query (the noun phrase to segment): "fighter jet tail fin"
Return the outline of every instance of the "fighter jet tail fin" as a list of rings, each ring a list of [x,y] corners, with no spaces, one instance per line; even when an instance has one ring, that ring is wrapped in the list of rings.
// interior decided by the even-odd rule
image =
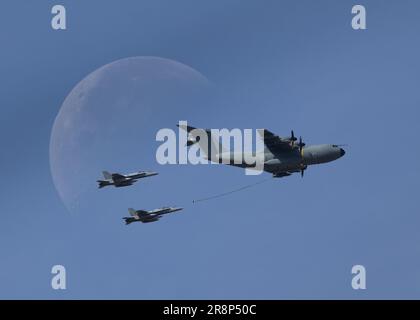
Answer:
[[[136,210],[132,208],[129,208],[128,210],[129,214],[133,217],[137,217],[138,216]]]
[[[108,180],[108,179],[112,179],[112,173],[111,175],[108,171],[104,171],[102,172],[104,177],[104,178]]]

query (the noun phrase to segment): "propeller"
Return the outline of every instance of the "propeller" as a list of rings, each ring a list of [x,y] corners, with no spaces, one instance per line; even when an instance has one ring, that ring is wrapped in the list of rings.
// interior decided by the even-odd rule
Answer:
[[[307,168],[307,165],[303,164],[303,161],[300,166],[300,171],[302,179],[304,176],[304,172]]]
[[[303,141],[301,136],[299,137],[299,141],[298,145],[299,147],[299,151],[301,155],[302,158],[303,156],[303,147],[306,145]]]
[[[294,146],[294,143],[297,139],[294,134],[294,132],[295,131],[291,130],[291,135],[290,139],[291,141],[291,145]]]
[[[306,144],[303,141],[301,135],[299,138],[299,144],[298,142],[300,157],[301,155],[301,162],[300,166],[301,170],[301,176],[303,179],[304,175],[304,171],[305,171],[307,167],[304,163],[303,152],[303,148]]]

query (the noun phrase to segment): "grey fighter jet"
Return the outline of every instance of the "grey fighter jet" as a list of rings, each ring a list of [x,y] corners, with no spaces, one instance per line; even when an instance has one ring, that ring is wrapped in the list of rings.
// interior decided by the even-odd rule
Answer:
[[[330,162],[342,157],[346,153],[342,146],[344,145],[326,144],[314,145],[306,146],[301,137],[297,139],[292,131],[290,137],[281,137],[265,129],[259,132],[264,144],[264,149],[262,157],[264,166],[262,170],[271,173],[275,178],[289,176],[293,173],[300,172],[302,177],[308,166],[318,164]],[[245,161],[245,154],[226,151],[221,147],[219,141],[211,137],[211,129],[199,129],[189,126],[183,125],[179,125],[180,128],[188,132],[187,147],[197,143],[205,155],[205,158],[213,162],[226,164],[244,168],[252,168],[256,164],[247,164]],[[234,163],[234,159],[242,159],[241,163]],[[219,151],[212,152],[212,148]],[[201,137],[207,137],[207,141]],[[216,147],[219,142],[219,148]]]
[[[164,208],[155,209],[150,211],[142,210],[134,210],[133,208],[129,208],[128,211],[130,213],[131,217],[126,217],[122,218],[125,220],[126,225],[127,225],[133,222],[139,222],[146,223],[158,221],[162,216],[162,215],[182,210],[184,208],[178,207],[162,207]]]
[[[127,174],[126,175],[117,173],[112,173],[112,174],[106,171],[102,171],[103,175],[105,179],[106,180],[97,180],[98,184],[98,188],[102,188],[106,186],[110,186],[112,185],[116,187],[122,187],[129,186],[136,182],[139,179],[156,175],[159,173],[155,172],[151,172],[143,171]]]

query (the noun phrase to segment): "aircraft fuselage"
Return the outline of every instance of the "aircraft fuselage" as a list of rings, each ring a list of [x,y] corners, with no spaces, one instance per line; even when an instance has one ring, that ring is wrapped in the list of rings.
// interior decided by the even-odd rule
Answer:
[[[346,153],[343,149],[335,145],[324,144],[320,145],[315,145],[307,146],[302,149],[302,155],[300,154],[298,146],[291,152],[282,152],[274,153],[266,149],[263,153],[264,161],[264,171],[272,173],[287,172],[297,172],[301,170],[302,166],[312,165],[330,162],[340,158]],[[255,166],[255,164],[247,164],[245,161],[245,157],[243,153],[224,152],[218,156],[219,163],[223,163],[244,168],[246,167],[251,168]],[[235,158],[243,160],[239,163],[234,163]]]

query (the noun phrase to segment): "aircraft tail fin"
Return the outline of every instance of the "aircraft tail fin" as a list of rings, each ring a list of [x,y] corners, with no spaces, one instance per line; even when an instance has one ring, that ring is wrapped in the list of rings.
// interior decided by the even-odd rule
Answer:
[[[103,171],[102,173],[104,177],[104,178],[108,180],[108,179],[112,179],[112,174],[107,171]]]
[[[137,213],[135,209],[131,208],[128,209],[129,214],[133,217],[137,217]]]
[[[207,129],[203,129],[197,128],[190,126],[181,124],[177,126],[185,131],[189,134],[188,141],[187,145],[189,146],[193,144],[197,143],[205,156],[209,161],[219,162],[218,155],[219,153],[223,152],[221,144],[212,137],[211,130]],[[207,136],[207,140],[203,139],[202,140],[202,136]],[[219,144],[219,148],[217,148],[217,144]]]

